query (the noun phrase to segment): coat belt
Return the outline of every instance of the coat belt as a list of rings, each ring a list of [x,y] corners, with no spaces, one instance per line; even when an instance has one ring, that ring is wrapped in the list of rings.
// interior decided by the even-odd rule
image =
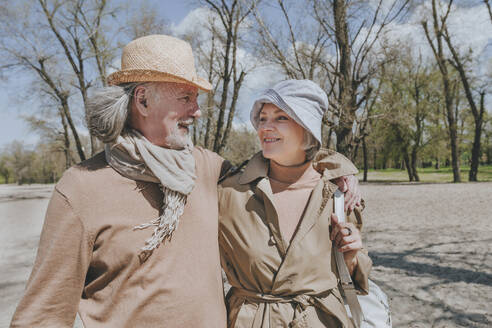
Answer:
[[[327,296],[332,292],[331,290],[315,295],[309,295],[303,294],[282,296],[278,295],[266,294],[235,287],[232,287],[229,293],[228,297],[234,297],[242,300],[242,304],[245,301],[258,304],[258,307],[251,328],[262,328],[266,327],[261,322],[268,322],[268,327],[275,327],[272,321],[270,303],[293,303],[296,307],[295,314],[303,313],[303,315],[314,315],[314,307],[315,307],[324,312],[331,314],[331,312],[319,299]],[[301,320],[296,319],[296,315],[289,324],[289,327],[303,327],[303,325],[296,324]]]

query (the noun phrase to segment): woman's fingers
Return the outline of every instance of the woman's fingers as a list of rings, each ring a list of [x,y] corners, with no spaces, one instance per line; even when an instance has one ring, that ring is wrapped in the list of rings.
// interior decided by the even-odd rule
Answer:
[[[335,244],[337,248],[341,248],[340,247],[350,243],[355,242],[358,240],[356,236],[352,235],[343,235],[343,233],[339,233],[336,238],[335,240]]]
[[[346,176],[342,177],[345,183],[346,188],[345,192],[345,210],[349,210],[347,209],[353,210],[356,206],[360,206],[361,198],[361,193],[359,188],[358,179],[353,175],[348,175],[350,176]]]
[[[335,214],[331,214],[331,229],[330,240],[334,240],[339,234],[345,235],[349,235],[354,231],[355,227],[352,223],[340,222],[339,223],[338,218]]]
[[[340,227],[339,228],[339,223],[338,218],[334,212],[331,216],[331,227],[332,227],[330,235],[330,240],[334,240],[334,239],[338,232]]]
[[[345,194],[345,200],[344,205],[345,211],[351,211],[355,208],[357,201],[357,195],[356,195],[350,191],[347,191]]]
[[[355,226],[354,224],[350,223],[341,222],[333,226],[331,234],[330,239],[333,240],[336,247],[339,248],[347,244],[358,243],[362,245],[360,232]]]
[[[343,246],[339,248],[339,251],[343,253],[351,251],[357,251],[361,249],[362,249],[362,242],[359,240],[354,242],[346,244]]]
[[[346,192],[348,189],[349,188],[345,178],[343,176],[335,179],[334,180],[335,184],[336,184],[341,192]]]
[[[338,222],[338,218],[334,213],[331,216],[332,227],[330,237],[330,239],[334,241],[334,247],[336,247],[338,251],[345,253],[350,252],[354,252],[354,255],[358,250],[362,249],[362,242],[361,235],[359,231],[353,223],[343,222]],[[349,254],[346,255],[349,256]]]
[[[332,180],[338,187],[341,192],[345,193],[344,205],[345,211],[352,211],[356,206],[360,206],[361,198],[361,193],[359,187],[358,179],[353,175],[343,176]]]

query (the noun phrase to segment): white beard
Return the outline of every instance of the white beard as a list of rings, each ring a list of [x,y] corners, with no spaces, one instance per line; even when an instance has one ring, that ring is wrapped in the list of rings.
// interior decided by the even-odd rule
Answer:
[[[184,149],[188,144],[192,143],[191,137],[190,136],[188,132],[185,136],[181,135],[178,129],[178,127],[176,127],[169,136],[168,135],[165,139],[166,146],[172,149]]]

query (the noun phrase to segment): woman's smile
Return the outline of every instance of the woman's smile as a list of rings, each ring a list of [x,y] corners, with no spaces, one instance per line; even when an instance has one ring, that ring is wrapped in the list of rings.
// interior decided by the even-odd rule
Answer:
[[[281,140],[281,138],[277,138],[267,137],[269,138],[264,138],[263,141],[265,143],[273,143],[277,142]]]

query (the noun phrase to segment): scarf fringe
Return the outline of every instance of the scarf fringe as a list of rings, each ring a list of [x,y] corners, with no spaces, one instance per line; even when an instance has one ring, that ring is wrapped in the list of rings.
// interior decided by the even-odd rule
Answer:
[[[147,239],[145,242],[145,246],[141,248],[142,252],[145,253],[151,252],[158,247],[166,240],[170,240],[174,231],[178,228],[180,216],[183,214],[187,196],[176,191],[171,190],[167,188],[162,188],[164,196],[162,208],[162,214],[157,218],[147,223],[136,226],[132,229],[137,230],[145,229],[152,226],[156,227],[151,238]]]

